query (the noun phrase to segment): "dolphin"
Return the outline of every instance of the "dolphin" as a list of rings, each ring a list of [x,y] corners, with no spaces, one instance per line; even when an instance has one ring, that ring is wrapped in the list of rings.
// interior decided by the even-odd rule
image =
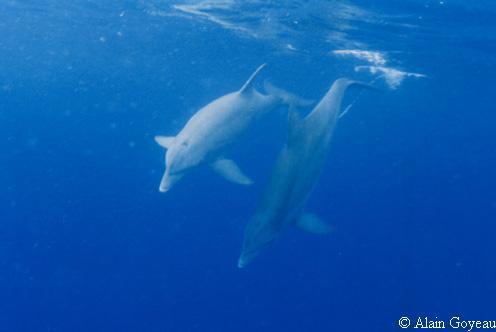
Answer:
[[[176,137],[155,136],[155,141],[161,146],[167,150],[165,156],[165,171],[159,186],[160,192],[166,192],[190,170],[202,164],[209,164],[214,171],[229,181],[243,185],[251,185],[253,181],[243,173],[234,161],[227,159],[223,156],[224,150],[239,138],[261,115],[283,104],[294,106],[309,106],[311,102],[299,98],[283,90],[277,88],[265,83],[265,91],[269,94],[263,94],[254,89],[254,80],[265,66],[264,63],[252,74],[240,90],[227,94],[209,103],[194,114]]]
[[[251,262],[254,257],[258,255],[263,248],[270,243],[289,225],[295,225],[308,232],[316,234],[326,234],[330,232],[330,227],[313,214],[304,213],[304,207],[319,178],[321,172],[323,168],[333,132],[340,116],[340,109],[343,96],[347,88],[352,85],[369,86],[365,84],[342,78],[336,80],[326,94],[317,105],[305,118],[301,119],[297,112],[290,110],[288,117],[288,135],[285,144],[276,161],[273,171],[253,216],[245,229],[242,252],[238,262],[238,267],[242,268]]]

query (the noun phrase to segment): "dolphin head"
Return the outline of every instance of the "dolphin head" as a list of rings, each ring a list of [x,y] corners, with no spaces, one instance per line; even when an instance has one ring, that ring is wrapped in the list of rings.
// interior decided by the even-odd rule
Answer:
[[[185,172],[198,165],[202,161],[202,156],[196,152],[194,148],[187,141],[177,140],[167,150],[165,156],[165,165],[166,169],[162,178],[159,189],[162,192],[166,192],[170,190],[174,184],[184,176]]]
[[[188,140],[178,139],[176,143],[171,148],[167,150],[166,157],[166,167],[170,169],[172,173],[179,173],[196,166],[203,161],[204,155],[199,147],[198,149],[198,144],[191,144]]]
[[[255,216],[250,222],[247,227],[245,231],[245,235],[244,239],[242,252],[238,261],[238,267],[243,268],[247,266],[260,252],[265,247],[274,239],[277,233],[271,226],[264,217],[260,216]]]
[[[186,169],[181,162],[181,159],[175,159],[173,153],[172,157],[168,155],[170,150],[169,149],[166,154],[165,161],[166,168],[160,183],[159,190],[161,192],[166,192],[170,190],[176,182],[180,180],[184,175]]]

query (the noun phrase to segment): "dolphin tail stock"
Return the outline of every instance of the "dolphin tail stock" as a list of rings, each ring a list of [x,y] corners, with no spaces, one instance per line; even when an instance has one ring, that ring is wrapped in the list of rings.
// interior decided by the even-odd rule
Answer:
[[[302,98],[296,95],[275,86],[266,80],[264,83],[264,88],[266,92],[270,95],[280,98],[285,104],[289,105],[290,109],[310,107],[315,101]]]

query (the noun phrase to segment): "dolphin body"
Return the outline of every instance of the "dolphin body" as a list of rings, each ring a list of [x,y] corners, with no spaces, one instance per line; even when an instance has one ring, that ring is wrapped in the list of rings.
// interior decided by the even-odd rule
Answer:
[[[255,120],[265,113],[283,104],[298,106],[305,106],[311,103],[268,84],[264,85],[267,95],[258,92],[253,86],[254,80],[266,64],[263,64],[254,72],[240,90],[225,95],[209,103],[194,114],[177,136],[173,137],[161,136],[155,136],[155,141],[161,146],[167,150],[165,156],[165,164],[166,168],[159,187],[160,192],[166,192],[190,170],[202,164],[210,164],[212,169],[229,181],[243,185],[252,185],[252,180],[248,178],[232,160],[223,158],[222,153],[230,145],[253,124]]]
[[[284,228],[291,224],[295,225],[308,232],[318,234],[327,234],[331,228],[314,215],[302,212],[307,200],[318,180],[324,164],[333,132],[339,118],[342,99],[347,88],[354,84],[366,86],[365,84],[342,78],[335,81],[329,90],[316,107],[302,120],[296,112],[290,110],[288,120],[288,135],[285,145],[279,155],[268,183],[255,212],[245,230],[243,248],[238,263],[239,268],[245,267],[262,249],[276,238]]]

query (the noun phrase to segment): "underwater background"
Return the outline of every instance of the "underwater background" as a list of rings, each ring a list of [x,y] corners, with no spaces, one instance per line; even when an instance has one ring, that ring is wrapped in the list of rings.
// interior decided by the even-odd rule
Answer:
[[[496,3],[492,1],[363,0],[249,1],[236,0],[172,1],[146,0],[4,0],[0,4],[0,331],[396,331],[400,316],[448,319],[456,314],[468,319],[496,319],[494,308],[496,293],[496,131],[495,86],[496,62]],[[263,118],[228,153],[256,183],[249,187],[232,185],[204,166],[191,173],[165,195],[157,189],[164,169],[164,151],[152,140],[156,134],[175,135],[201,106],[229,92],[238,90],[261,63],[268,63],[256,86],[265,80],[307,98],[319,101],[336,78],[345,77],[370,82],[380,90],[346,94],[344,105],[354,104],[337,126],[326,167],[306,207],[332,225],[334,233],[320,238],[289,228],[246,269],[237,268],[244,228],[253,213],[287,132],[286,110],[282,107]]]

